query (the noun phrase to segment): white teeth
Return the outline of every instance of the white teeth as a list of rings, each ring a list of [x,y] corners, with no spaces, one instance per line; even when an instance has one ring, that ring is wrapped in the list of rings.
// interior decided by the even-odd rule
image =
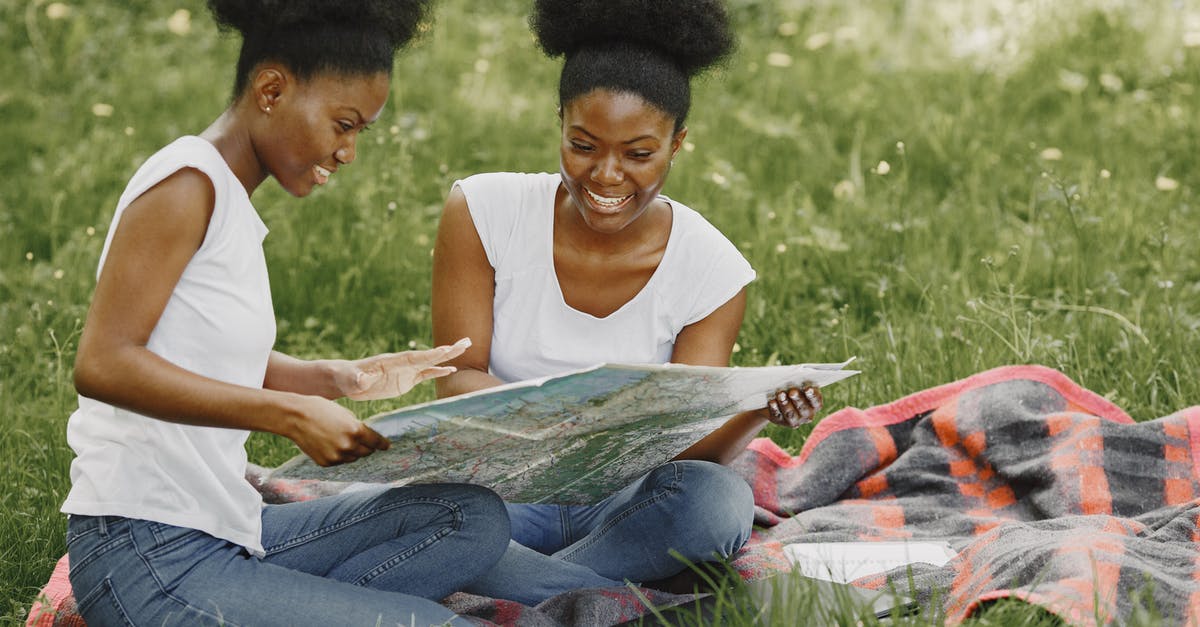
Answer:
[[[332,173],[330,170],[326,169],[321,166],[317,165],[315,169],[318,174],[323,177],[328,178]]]
[[[585,188],[585,190],[590,197],[598,204],[610,207],[616,206],[622,203],[632,195],[629,195],[618,198],[610,198],[598,195]]]

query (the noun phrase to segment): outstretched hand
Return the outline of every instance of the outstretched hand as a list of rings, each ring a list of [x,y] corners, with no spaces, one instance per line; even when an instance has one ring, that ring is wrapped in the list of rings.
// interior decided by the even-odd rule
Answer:
[[[794,428],[811,421],[823,406],[823,400],[818,386],[811,383],[804,383],[801,388],[792,387],[786,390],[779,390],[773,397],[768,400],[766,408],[767,419],[774,424],[789,428]]]
[[[471,344],[470,338],[464,338],[453,344],[426,350],[382,354],[350,362],[344,372],[339,374],[337,384],[341,394],[353,400],[374,400],[390,398],[404,394],[423,381],[448,375],[456,371],[456,367],[436,365],[461,355]]]

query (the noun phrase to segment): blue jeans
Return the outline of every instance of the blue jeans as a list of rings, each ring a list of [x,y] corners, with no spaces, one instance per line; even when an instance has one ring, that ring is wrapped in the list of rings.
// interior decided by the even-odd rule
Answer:
[[[507,504],[514,540],[494,568],[465,589],[469,592],[534,605],[552,596],[572,589],[622,586],[624,581],[642,582],[666,578],[687,567],[670,553],[673,549],[693,564],[733,554],[749,539],[753,518],[753,493],[744,479],[724,466],[708,462],[689,460],[666,463],[595,505],[578,506],[543,504]]]
[[[435,625],[460,622],[449,610],[435,602],[488,571],[506,549],[510,531],[502,500],[488,489],[467,485],[428,485],[367,490],[303,502],[265,506],[262,513],[264,557],[257,559],[240,546],[191,529],[123,517],[71,515],[68,525],[69,574],[80,614],[92,625]]]

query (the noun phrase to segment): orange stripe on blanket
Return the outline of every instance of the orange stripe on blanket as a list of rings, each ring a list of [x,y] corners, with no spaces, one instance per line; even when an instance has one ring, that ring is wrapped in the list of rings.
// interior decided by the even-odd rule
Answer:
[[[1192,481],[1183,479],[1173,479],[1169,478],[1164,481],[1165,500],[1167,505],[1176,505],[1190,501],[1195,498]]]
[[[861,498],[870,498],[886,490],[889,484],[887,478],[884,474],[881,473],[869,476],[859,481],[856,485]]]
[[[1165,445],[1163,448],[1164,457],[1166,461],[1175,463],[1186,462],[1189,460],[1190,454],[1186,447],[1178,446]]]
[[[888,528],[899,528],[904,526],[905,522],[905,517],[903,508],[899,506],[877,505],[872,505],[871,511],[875,525],[879,527]]]
[[[954,477],[961,477],[975,475],[977,468],[975,462],[970,459],[953,460],[949,464],[949,474]]]
[[[966,483],[959,483],[958,488],[960,493],[965,496],[977,498],[982,498],[986,490],[981,482],[968,482]]]
[[[1060,434],[1065,431],[1069,430],[1074,424],[1074,420],[1069,416],[1061,414],[1048,416],[1044,419],[1048,429],[1048,435],[1052,437]]]
[[[875,448],[878,458],[878,467],[883,467],[888,465],[897,459],[898,455],[896,443],[891,435],[885,427],[875,427],[865,430]]]
[[[987,504],[994,510],[998,510],[1012,505],[1016,503],[1015,494],[1009,486],[1002,486],[987,493]]]
[[[1112,514],[1112,500],[1107,477],[1102,467],[1086,466],[1079,469],[1080,475],[1080,505],[1082,513],[1090,515],[1095,514]]]
[[[962,440],[962,446],[971,457],[980,457],[983,453],[986,447],[986,434],[982,431],[976,431],[965,436]]]
[[[956,422],[955,406],[951,404],[946,406],[938,408],[930,417],[932,427],[942,445],[946,447],[953,447],[958,445],[959,441],[959,437]]]

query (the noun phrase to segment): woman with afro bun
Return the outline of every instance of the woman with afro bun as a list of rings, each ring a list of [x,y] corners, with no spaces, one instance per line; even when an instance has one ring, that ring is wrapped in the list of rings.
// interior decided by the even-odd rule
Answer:
[[[721,0],[642,1],[638,0],[537,0],[531,24],[546,53],[565,58],[559,85],[560,172],[536,174],[494,173],[477,175],[455,182],[446,202],[434,250],[433,321],[435,342],[467,335],[474,344],[452,362],[459,371],[437,381],[440,397],[606,362],[675,363],[727,366],[743,316],[746,286],[756,274],[736,248],[695,210],[660,193],[687,132],[691,77],[727,56],[734,41]],[[623,580],[658,585],[686,568],[672,551],[695,563],[733,554],[749,537],[753,515],[752,492],[743,479],[721,464],[735,457],[768,421],[790,427],[809,421],[822,405],[817,388],[781,390],[763,409],[736,415],[702,441],[596,505],[508,504],[514,542],[494,570],[467,590],[531,604],[572,588],[620,585]]]
[[[350,462],[389,444],[331,398],[374,399],[400,395],[419,382],[454,370],[437,364],[461,354],[467,341],[423,351],[380,355],[358,360],[299,360],[272,350],[276,329],[262,245],[267,230],[249,198],[269,176],[294,196],[303,197],[355,160],[357,136],[380,114],[389,93],[394,54],[410,38],[426,11],[421,1],[209,0],[217,21],[243,34],[232,103],[205,131],[178,139],[152,156],[137,170],[120,199],[100,259],[96,291],[81,335],[74,375],[80,402],[66,429],[74,454],[67,500],[69,571],[78,611],[92,625],[312,625],[439,624],[459,620],[435,601],[465,586],[492,566],[510,541],[503,501],[488,489],[463,485],[379,488],[305,502],[266,506],[244,476],[248,460],[244,445],[250,430],[282,434],[322,465]]]

